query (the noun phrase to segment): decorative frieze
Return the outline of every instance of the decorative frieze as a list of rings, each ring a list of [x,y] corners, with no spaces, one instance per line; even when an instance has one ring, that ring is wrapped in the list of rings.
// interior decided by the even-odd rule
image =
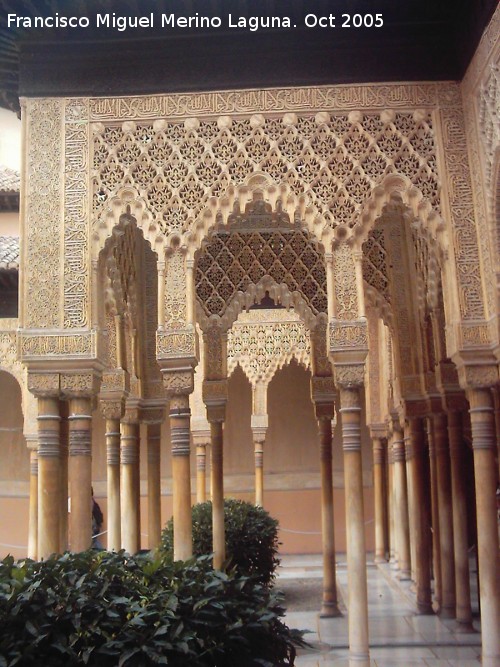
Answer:
[[[97,337],[95,331],[90,331],[85,333],[62,332],[47,334],[34,334],[23,332],[20,333],[20,350],[21,358],[24,362],[31,361],[37,358],[57,357],[72,358],[84,357],[85,358],[91,358],[96,356]]]

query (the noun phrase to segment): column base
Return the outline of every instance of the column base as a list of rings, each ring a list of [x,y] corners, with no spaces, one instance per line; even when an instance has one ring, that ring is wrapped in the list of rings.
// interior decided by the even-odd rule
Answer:
[[[411,574],[409,570],[401,570],[398,576],[399,581],[411,581]]]
[[[417,603],[417,614],[420,615],[434,615],[434,611],[432,606],[431,603]]]
[[[379,555],[375,555],[374,559],[374,563],[377,564],[382,564],[387,562],[387,558],[386,560],[385,556]]]
[[[441,607],[438,612],[438,616],[441,618],[448,619],[455,619],[456,617],[456,612],[454,607]]]
[[[456,624],[452,631],[456,634],[472,634],[478,632],[474,627],[471,621],[460,621],[456,618]]]
[[[370,658],[368,653],[364,654],[353,653],[349,653],[349,667],[370,667]]]
[[[319,618],[326,618],[341,617],[342,613],[339,609],[337,603],[327,602],[323,602],[322,605],[321,610],[318,615]]]

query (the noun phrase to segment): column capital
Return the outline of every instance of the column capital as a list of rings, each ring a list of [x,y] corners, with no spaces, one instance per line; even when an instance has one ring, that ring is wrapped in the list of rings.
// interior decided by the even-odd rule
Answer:
[[[225,421],[225,414],[228,397],[228,382],[226,378],[221,380],[204,380],[202,387],[202,397],[206,407],[207,415],[207,419],[209,423],[219,423]]]
[[[163,383],[168,397],[183,395],[187,396],[194,391],[194,367],[188,364],[187,362],[185,366],[179,366],[168,368],[162,368]]]
[[[89,398],[96,397],[98,393],[100,379],[97,373],[91,369],[87,371],[69,372],[60,374],[60,381],[61,393],[64,398]]]
[[[268,415],[252,414],[251,417],[251,427],[253,439],[253,443],[264,443],[266,436],[268,425]]]
[[[162,424],[165,418],[165,414],[167,405],[167,401],[164,399],[148,399],[141,401],[140,412],[140,416],[141,422],[149,425]]]
[[[48,397],[53,398],[58,398],[60,395],[60,377],[59,373],[47,372],[28,372],[28,390],[38,398]]]
[[[106,420],[120,420],[124,413],[124,396],[123,398],[114,400],[110,399],[100,400],[100,409],[103,416]]]

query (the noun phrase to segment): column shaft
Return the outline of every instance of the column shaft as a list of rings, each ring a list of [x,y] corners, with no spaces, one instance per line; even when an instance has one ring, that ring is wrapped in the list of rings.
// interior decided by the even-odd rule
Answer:
[[[210,424],[211,436],[211,478],[212,500],[213,542],[213,561],[215,569],[221,569],[225,559],[225,541],[224,508],[223,471],[223,423],[220,421],[212,421]]]
[[[431,502],[432,530],[432,556],[434,584],[434,598],[439,608],[441,606],[442,596],[441,573],[440,542],[438,495],[437,466],[433,422],[432,417],[429,417],[427,422],[430,466]]]
[[[91,451],[91,427],[92,423],[90,398],[84,397],[70,398],[69,405],[69,482],[71,502],[70,525],[70,536],[71,550],[75,552],[83,551],[91,547],[92,534]]]
[[[453,513],[451,487],[451,479],[447,419],[444,413],[433,414],[436,461],[439,523],[442,599],[439,614],[446,618],[454,618],[456,614],[454,549],[453,544]]]
[[[161,482],[160,465],[161,423],[155,423],[147,425],[148,461],[148,526],[149,548],[154,549],[159,546],[161,537]]]
[[[264,486],[263,464],[264,448],[264,441],[255,441],[254,444],[255,479],[255,504],[259,506],[263,506]]]
[[[121,484],[120,488],[121,494],[121,528],[122,548],[130,554],[136,554],[140,548],[139,517],[139,497],[138,493],[139,459],[139,427],[137,423],[121,422]]]
[[[59,398],[40,397],[38,401],[38,436],[39,440],[38,451],[38,558],[42,560],[59,551],[60,537],[60,432]]]
[[[482,644],[482,667],[494,667],[500,665],[500,604],[499,547],[496,501],[497,470],[495,459],[495,428],[491,393],[489,389],[473,389],[468,394],[470,406],[474,459],[478,543]]]
[[[61,507],[60,522],[60,551],[63,552],[68,549],[68,501],[69,479],[68,463],[69,445],[69,425],[67,417],[67,403],[62,402],[60,405],[61,410],[60,439],[60,487],[61,491],[60,496]]]
[[[38,453],[36,449],[30,449],[30,493],[29,516],[28,547],[28,557],[34,560],[38,558],[38,499]]]
[[[470,579],[468,545],[467,512],[467,504],[464,449],[464,443],[462,438],[461,417],[459,412],[451,410],[448,413],[448,430],[450,449],[453,516],[453,526],[456,596],[456,620],[462,630],[467,631],[472,631],[472,615],[470,591]]]
[[[170,407],[170,417],[172,456],[174,540],[174,560],[185,560],[191,557],[193,552],[192,541],[191,487],[190,464],[190,411],[188,394],[172,397]]]
[[[396,561],[396,545],[395,534],[394,511],[394,466],[392,445],[389,441],[387,450],[388,454],[388,513],[389,535],[389,559],[391,564],[394,565]]]
[[[386,543],[384,513],[384,499],[383,495],[384,479],[384,467],[383,444],[381,438],[373,438],[373,469],[374,491],[375,527],[375,562],[381,563],[386,561],[385,547]]]
[[[369,667],[368,609],[367,596],[366,562],[362,466],[360,428],[360,417],[361,409],[359,388],[341,388],[340,393],[345,482],[348,580],[348,620],[349,642],[349,659],[351,667]]]
[[[121,514],[120,491],[120,420],[116,418],[106,420],[106,435],[107,467],[107,496],[108,500],[107,505],[107,549],[117,551],[121,549]]]
[[[197,503],[204,503],[206,500],[206,444],[196,445],[196,455],[197,477],[196,481],[197,497]]]
[[[320,418],[318,423],[320,446],[321,492],[322,538],[323,560],[323,597],[320,617],[328,617],[339,616],[336,582],[336,563],[334,529],[333,482],[332,459],[332,427],[330,418]]]
[[[415,573],[418,611],[422,614],[432,614],[431,579],[430,546],[430,535],[426,507],[428,500],[425,493],[424,484],[424,433],[422,419],[418,418],[409,418],[409,435],[412,455],[411,466],[413,496],[415,560]]]
[[[395,525],[397,533],[397,551],[398,563],[400,571],[400,578],[403,580],[410,578],[410,553],[409,530],[408,497],[407,490],[406,469],[405,450],[403,436],[403,432],[399,429],[394,431],[393,440],[394,469],[396,501],[395,514]]]

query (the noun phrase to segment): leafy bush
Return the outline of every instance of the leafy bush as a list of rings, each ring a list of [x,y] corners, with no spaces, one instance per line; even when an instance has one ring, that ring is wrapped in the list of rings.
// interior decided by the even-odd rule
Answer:
[[[233,499],[224,499],[226,555],[230,565],[241,575],[256,576],[261,583],[267,585],[274,579],[276,567],[279,563],[278,555],[278,521],[272,518],[263,508],[244,501]],[[213,550],[212,533],[212,502],[209,501],[192,506],[193,534],[193,552],[198,556],[211,554]],[[171,558],[173,554],[173,522],[171,518],[162,532],[161,550]]]
[[[301,633],[291,630],[280,620],[284,612],[275,594],[251,578],[213,571],[208,558],[172,563],[165,559],[152,561],[145,557],[130,557],[126,553],[87,552],[51,558],[43,562],[21,561],[8,557],[0,565],[0,666],[47,667],[86,665],[98,667],[145,667],[162,664],[177,667],[270,667],[294,665],[295,645],[302,645]]]

